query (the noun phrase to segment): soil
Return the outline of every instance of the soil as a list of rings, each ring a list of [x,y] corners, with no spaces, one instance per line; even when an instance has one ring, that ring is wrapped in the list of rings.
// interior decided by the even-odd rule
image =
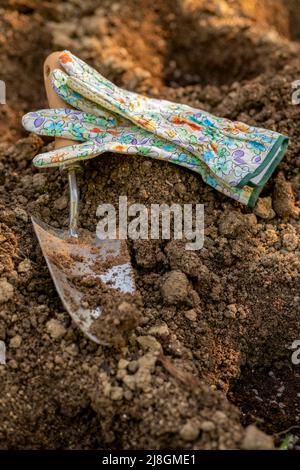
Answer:
[[[5,449],[150,449],[172,448],[217,449],[256,448],[255,432],[270,449],[270,439],[256,428],[271,436],[276,447],[291,427],[294,449],[300,446],[299,366],[291,364],[292,343],[300,338],[300,233],[299,214],[300,182],[299,105],[292,105],[292,82],[300,79],[300,12],[297,0],[211,0],[129,0],[123,1],[99,0],[75,1],[0,0],[0,78],[6,82],[8,104],[0,106],[0,339],[6,343],[7,363],[0,366],[0,448]],[[30,162],[36,154],[52,147],[49,140],[25,133],[20,124],[22,113],[47,106],[42,81],[42,63],[49,51],[68,48],[122,86],[157,97],[183,102],[219,115],[276,130],[290,137],[290,145],[285,158],[265,188],[256,208],[252,211],[209,188],[193,173],[166,163],[143,158],[106,154],[84,165],[84,173],[79,180],[82,200],[80,222],[84,229],[95,231],[97,206],[104,202],[118,205],[118,197],[126,194],[130,203],[205,203],[205,237],[203,250],[186,252],[183,240],[161,240],[128,242],[141,303],[136,310],[125,302],[120,312],[135,319],[125,340],[109,347],[97,345],[85,338],[64,310],[53,284],[33,231],[29,215],[34,214],[56,228],[68,226],[67,182],[57,169],[39,173]]]

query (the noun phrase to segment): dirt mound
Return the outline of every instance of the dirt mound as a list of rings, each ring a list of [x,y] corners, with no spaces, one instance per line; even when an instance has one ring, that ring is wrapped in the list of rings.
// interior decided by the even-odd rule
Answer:
[[[0,413],[1,417],[0,448],[112,448],[175,448],[218,449],[248,447],[252,428],[245,431],[243,425],[254,423],[272,436],[299,422],[299,399],[295,379],[299,371],[291,362],[291,344],[300,337],[300,308],[299,209],[296,202],[300,199],[299,152],[299,107],[291,104],[291,83],[300,78],[299,47],[299,25],[296,1],[267,0],[258,2],[242,0],[204,2],[200,0],[110,2],[101,0],[54,2],[13,0],[0,3],[1,78],[7,82],[7,105],[0,107],[2,142],[0,148],[0,337],[7,345],[7,364],[1,367]],[[67,47],[124,87],[192,105],[220,115],[273,129],[289,136],[291,144],[279,170],[264,189],[259,205],[253,212],[204,185],[197,175],[163,162],[107,154],[85,164],[79,183],[81,190],[81,226],[95,231],[97,206],[102,202],[118,204],[119,195],[127,195],[129,203],[205,203],[205,247],[197,252],[187,252],[182,242],[171,240],[128,242],[142,301],[141,320],[126,344],[113,348],[98,346],[87,340],[73,324],[60,303],[31,227],[29,216],[34,213],[55,227],[66,227],[68,218],[66,181],[57,170],[40,173],[31,166],[32,157],[50,144],[34,136],[16,139],[25,135],[19,123],[23,112],[46,106],[42,83],[42,62],[48,51]],[[181,298],[173,295],[172,284],[176,281]]]

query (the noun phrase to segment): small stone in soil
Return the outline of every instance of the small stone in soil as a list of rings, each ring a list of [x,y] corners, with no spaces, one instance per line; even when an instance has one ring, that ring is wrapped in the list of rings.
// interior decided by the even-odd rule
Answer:
[[[47,179],[46,175],[38,173],[34,175],[32,179],[33,185],[36,189],[39,189],[44,188],[45,185],[47,181]]]
[[[267,197],[263,198],[259,198],[254,209],[254,214],[263,219],[268,220],[273,219],[276,215],[276,214],[272,207],[272,201],[271,197]]]
[[[30,271],[31,267],[31,263],[29,259],[25,259],[19,263],[18,268],[18,272],[21,273],[26,273]]]
[[[181,438],[185,441],[190,442],[196,440],[199,435],[199,425],[191,420],[190,420],[184,424],[180,430],[179,434]]]
[[[63,337],[65,335],[66,331],[66,330],[62,323],[55,319],[52,319],[48,321],[46,325],[46,328],[48,332],[53,339],[59,339]]]
[[[17,207],[14,210],[15,216],[19,219],[26,223],[27,221],[28,223],[28,216],[27,212],[24,209]]]
[[[149,331],[149,334],[152,335],[163,336],[167,336],[170,334],[169,329],[167,325],[168,324],[163,323],[163,324],[156,326],[151,327]]]
[[[184,314],[187,319],[193,322],[197,320],[197,312],[193,309],[186,311]]]
[[[55,200],[54,204],[54,208],[58,210],[64,210],[68,205],[68,199],[65,195],[62,196],[56,200]]]
[[[185,301],[188,295],[188,284],[189,286],[188,280],[185,274],[180,271],[175,270],[168,273],[165,277],[161,290],[162,295],[165,303],[172,305]]]
[[[272,437],[267,435],[263,432],[253,425],[249,425],[246,429],[244,438],[241,445],[241,449],[246,450],[270,450],[274,449],[274,445]]]
[[[22,341],[22,337],[20,335],[16,335],[12,338],[11,339],[9,343],[9,345],[11,348],[18,349],[21,345]]]
[[[273,205],[274,209],[278,216],[285,218],[286,217],[295,217],[299,216],[300,210],[296,205],[296,199],[294,193],[293,188],[290,182],[286,181],[284,175],[281,173],[279,173],[276,179],[273,196]]]
[[[3,279],[0,279],[0,304],[3,303],[4,303],[12,299],[14,292],[14,288],[5,278],[1,278]]]
[[[152,352],[160,352],[162,348],[160,343],[152,336],[150,335],[146,335],[148,336],[141,336],[137,337],[137,340],[144,350],[148,350]]]

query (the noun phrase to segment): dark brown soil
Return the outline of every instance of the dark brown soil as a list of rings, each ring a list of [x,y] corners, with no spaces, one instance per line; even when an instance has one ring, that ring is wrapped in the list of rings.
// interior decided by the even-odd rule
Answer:
[[[293,427],[294,447],[299,436],[299,367],[291,363],[292,343],[300,338],[300,235],[299,212],[300,187],[299,128],[300,107],[291,104],[292,82],[300,79],[300,12],[297,1],[197,0],[56,1],[0,0],[0,77],[7,84],[7,105],[0,105],[0,295],[0,338],[7,346],[7,365],[0,365],[0,449],[104,449],[167,448],[230,449],[251,447],[245,426],[252,423],[271,436],[277,446],[288,428]],[[123,343],[110,347],[98,346],[85,338],[62,307],[33,232],[29,216],[34,213],[54,227],[67,227],[67,182],[57,170],[38,172],[31,164],[32,157],[50,144],[35,136],[26,136],[19,119],[24,112],[47,106],[42,81],[42,62],[49,51],[68,48],[122,86],[156,96],[187,103],[225,117],[276,130],[291,137],[289,149],[277,172],[264,189],[258,208],[251,211],[204,185],[197,175],[169,164],[138,157],[125,157],[107,154],[85,164],[79,183],[82,195],[81,224],[86,230],[95,231],[97,206],[102,202],[117,204],[119,195],[128,195],[128,203],[205,203],[205,247],[198,252],[185,251],[184,242],[173,240],[128,242],[143,307],[135,314],[139,323]],[[180,294],[173,295],[172,282]]]

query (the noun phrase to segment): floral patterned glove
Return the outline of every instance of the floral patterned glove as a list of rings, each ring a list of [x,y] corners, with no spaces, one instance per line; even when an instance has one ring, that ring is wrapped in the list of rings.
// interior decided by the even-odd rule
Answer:
[[[232,186],[242,186],[249,183],[258,184],[272,172],[284,154],[287,146],[288,138],[271,130],[249,126],[245,124],[214,116],[201,110],[185,105],[174,103],[164,100],[153,99],[124,90],[116,86],[82,61],[66,50],[60,57],[60,63],[67,73],[59,72],[57,74],[70,88],[91,101],[131,121],[137,125],[191,152],[206,163],[214,174],[225,180]]]
[[[43,134],[71,136],[77,140],[87,140],[89,136],[92,140],[86,144],[68,147],[59,153],[55,151],[35,158],[35,165],[51,166],[79,158],[91,158],[106,150],[117,151],[116,147],[121,144],[122,152],[145,154],[177,163],[199,172],[208,184],[249,206],[253,206],[263,186],[285,153],[288,141],[286,137],[275,132],[216,117],[208,113],[188,106],[167,101],[148,98],[119,88],[66,50],[60,57],[60,63],[67,73],[57,70],[53,72],[52,80],[55,90],[63,99],[74,107],[86,112],[83,128],[80,132],[80,122],[70,121],[66,123],[65,118],[71,117],[67,110],[64,115],[60,115],[58,109],[52,124],[51,120],[54,115],[45,110],[38,112],[34,120],[34,112],[24,117],[24,125],[28,130]],[[94,128],[86,129],[86,122],[96,117],[101,120],[98,122],[99,136],[89,132]],[[102,135],[109,132],[110,127],[116,132],[115,139]],[[149,138],[146,152],[142,139]],[[129,145],[128,135],[133,137]],[[100,150],[99,146],[99,139],[103,142]],[[142,129],[147,134],[139,134]],[[72,131],[68,133],[71,124]],[[54,126],[53,131],[48,129]]]
[[[119,121],[110,114],[98,109],[97,116],[76,110],[60,108],[61,109],[47,109],[28,113],[23,118],[23,125],[29,131],[42,135],[61,137],[78,141],[83,141],[83,143],[61,148],[45,153],[37,155],[34,159],[34,164],[39,167],[51,167],[82,160],[93,158],[104,152],[110,151],[116,153],[145,156],[170,162],[186,167],[200,174],[205,182],[222,192],[247,205],[252,192],[251,188],[232,188],[217,178],[212,176],[208,168],[197,158],[192,154],[169,142],[157,137],[151,133],[132,124],[125,120]]]
[[[111,116],[98,117],[94,115],[67,108],[46,109],[26,114],[23,118],[23,124],[26,129],[41,135],[60,137],[77,141],[84,141],[84,143],[61,148],[36,156],[33,163],[37,166],[58,166],[62,163],[71,163],[79,159],[84,160],[108,151],[118,153],[137,154],[170,161],[195,170],[201,173],[201,162],[195,157],[174,144],[159,138],[147,131],[133,125],[129,122],[123,122],[116,126]]]

